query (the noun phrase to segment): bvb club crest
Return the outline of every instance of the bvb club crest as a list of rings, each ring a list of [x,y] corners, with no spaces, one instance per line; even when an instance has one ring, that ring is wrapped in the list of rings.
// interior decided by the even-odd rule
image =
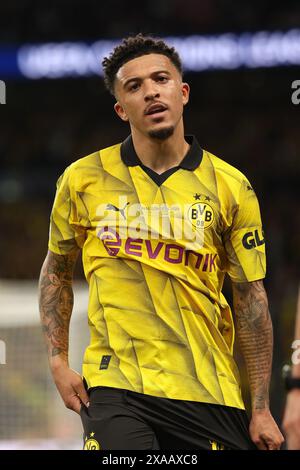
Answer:
[[[189,207],[188,213],[188,217],[193,226],[200,229],[205,229],[209,227],[214,221],[214,212],[211,206],[206,202],[196,202]]]
[[[85,438],[84,450],[100,450],[100,445],[98,441],[94,438],[94,432],[90,433],[90,438]]]

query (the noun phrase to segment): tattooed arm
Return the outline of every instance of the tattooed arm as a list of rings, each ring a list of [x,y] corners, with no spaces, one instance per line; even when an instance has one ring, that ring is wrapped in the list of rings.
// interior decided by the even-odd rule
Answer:
[[[268,302],[266,293],[262,281],[258,281],[241,283],[233,283],[233,300],[236,319],[236,328],[241,350],[245,360],[247,368],[250,386],[252,403],[252,417],[249,430],[251,438],[258,448],[263,449],[278,449],[283,442],[283,438],[269,410],[269,386],[272,366],[273,336],[272,324],[268,307]]]
[[[246,362],[249,378],[253,411],[269,408],[269,385],[271,373],[273,345],[273,337],[272,324],[268,308],[268,303],[265,290],[261,280],[249,283],[233,283],[233,297],[234,309],[236,317],[236,328],[239,341],[244,358]]]
[[[85,389],[80,375],[76,372],[69,368],[68,358],[69,338],[69,327],[73,306],[73,292],[72,285],[74,268],[78,254],[78,250],[67,255],[58,255],[49,251],[42,267],[39,283],[39,303],[41,322],[48,350],[49,365],[55,382],[59,392],[63,399],[67,407],[77,412],[80,411],[81,402],[87,404],[88,400],[88,396]]]
[[[42,267],[39,285],[39,291],[40,295],[39,299],[40,313],[43,330],[48,348],[48,353],[50,366],[56,362],[55,357],[58,356],[60,360],[68,363],[68,347],[69,325],[73,307],[73,295],[72,282],[73,270],[77,256],[77,254],[65,255],[59,255],[49,252]]]

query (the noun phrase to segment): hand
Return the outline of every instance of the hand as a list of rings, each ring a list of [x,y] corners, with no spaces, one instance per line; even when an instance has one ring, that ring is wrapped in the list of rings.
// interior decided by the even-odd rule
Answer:
[[[287,444],[288,450],[300,450],[300,389],[293,389],[288,393],[283,422],[282,426],[287,440]]]
[[[284,440],[283,436],[280,431],[268,408],[263,410],[258,410],[253,412],[252,418],[250,424],[249,430],[251,439],[260,450],[279,450]]]
[[[52,374],[57,388],[67,408],[72,410],[79,414],[80,413],[81,405],[83,404],[88,407],[89,405],[89,398],[83,383],[81,376],[75,371],[69,368],[69,367],[66,363],[52,369]]]

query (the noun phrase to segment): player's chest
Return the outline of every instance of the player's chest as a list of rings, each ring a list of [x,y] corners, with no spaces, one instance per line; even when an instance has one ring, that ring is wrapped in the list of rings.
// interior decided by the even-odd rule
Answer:
[[[114,234],[122,239],[167,240],[181,241],[182,245],[196,243],[199,250],[206,242],[211,243],[213,239],[220,236],[222,229],[222,217],[220,211],[220,202],[216,193],[207,183],[203,184],[196,178],[182,178],[182,174],[178,173],[170,176],[164,183],[159,185],[154,182],[140,170],[132,173],[131,185],[127,183],[115,185],[107,179],[100,184],[89,188],[86,197],[83,193],[83,209],[88,219],[88,224],[95,237],[103,236],[103,232]]]

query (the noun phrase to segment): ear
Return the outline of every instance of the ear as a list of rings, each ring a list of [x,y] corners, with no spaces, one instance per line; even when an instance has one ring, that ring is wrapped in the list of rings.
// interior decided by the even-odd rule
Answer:
[[[129,120],[127,116],[126,112],[118,100],[114,105],[114,108],[116,112],[118,115],[122,120],[127,122]]]
[[[189,101],[190,87],[188,83],[183,82],[182,85],[182,95],[183,105],[185,106],[188,102]]]

